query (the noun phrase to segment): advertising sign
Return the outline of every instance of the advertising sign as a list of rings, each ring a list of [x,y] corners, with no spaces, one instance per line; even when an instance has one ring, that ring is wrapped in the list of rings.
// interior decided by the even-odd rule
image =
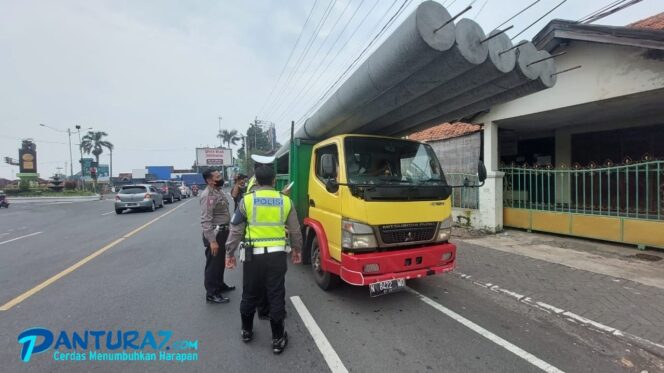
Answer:
[[[206,166],[210,167],[219,166],[231,166],[232,164],[231,149],[215,148],[196,148],[196,158],[198,166]]]
[[[36,144],[29,140],[23,140],[22,146],[19,150],[19,163],[20,173],[37,173]]]

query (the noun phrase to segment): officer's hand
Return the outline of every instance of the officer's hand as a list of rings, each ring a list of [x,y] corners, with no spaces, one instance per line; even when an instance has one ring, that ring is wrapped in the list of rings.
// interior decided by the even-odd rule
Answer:
[[[214,256],[216,256],[217,255],[219,250],[219,246],[217,242],[211,242],[210,245],[211,254]]]
[[[293,251],[292,254],[292,260],[293,264],[301,264],[302,260],[301,254],[302,253]]]
[[[236,266],[236,258],[234,257],[227,257],[225,260],[225,265],[226,269],[234,269]]]

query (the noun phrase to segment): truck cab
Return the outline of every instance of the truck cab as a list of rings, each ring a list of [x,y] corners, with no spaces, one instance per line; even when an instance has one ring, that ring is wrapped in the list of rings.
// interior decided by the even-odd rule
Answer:
[[[291,141],[289,180],[296,182],[292,196],[302,222],[305,240],[302,256],[312,264],[314,278],[322,289],[332,288],[340,279],[352,285],[382,285],[371,288],[372,294],[403,287],[405,280],[418,278],[453,270],[455,265],[456,247],[449,243],[452,223],[451,216],[450,191],[435,153],[429,145],[410,140],[364,135],[338,135],[312,145],[302,141]],[[306,187],[296,184],[305,180],[306,172]]]

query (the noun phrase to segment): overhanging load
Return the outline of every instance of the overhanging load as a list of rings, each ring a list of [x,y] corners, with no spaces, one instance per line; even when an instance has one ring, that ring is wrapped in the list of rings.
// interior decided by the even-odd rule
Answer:
[[[460,119],[497,104],[512,100],[551,87],[555,84],[555,64],[552,59],[534,63],[546,56],[546,52],[539,51],[529,42],[514,48],[507,35],[494,29],[487,37],[479,25],[465,18],[454,25],[448,12],[441,4],[426,0],[411,14],[323,104],[295,133],[295,137],[317,140],[344,133],[385,134],[390,135],[407,133],[437,124],[444,120]],[[280,156],[287,152],[290,147],[287,143],[276,153]]]

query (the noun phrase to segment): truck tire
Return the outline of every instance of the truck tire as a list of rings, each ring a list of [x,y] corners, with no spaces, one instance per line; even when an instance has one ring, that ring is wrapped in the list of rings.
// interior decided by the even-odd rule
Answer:
[[[320,247],[318,243],[318,238],[314,236],[311,246],[311,259],[312,271],[316,282],[320,288],[326,291],[330,290],[334,288],[339,284],[340,280],[338,276],[333,274],[329,272],[323,271],[321,265],[322,257],[320,253]]]

